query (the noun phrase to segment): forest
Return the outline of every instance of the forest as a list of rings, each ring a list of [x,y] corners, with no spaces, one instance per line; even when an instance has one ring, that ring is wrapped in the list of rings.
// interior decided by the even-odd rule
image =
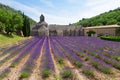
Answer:
[[[8,6],[4,5],[0,3],[0,33],[3,33],[11,35],[13,33],[20,35],[21,35],[21,31],[25,37],[27,34],[27,36],[30,35],[30,25],[37,23],[36,22],[27,16],[22,12],[20,10],[16,10]]]
[[[111,10],[107,12],[101,14],[90,18],[81,18],[83,19],[78,21],[78,22],[72,24],[78,26],[78,25],[82,25],[84,27],[97,26],[107,25],[120,24],[120,8],[116,8],[118,9]]]

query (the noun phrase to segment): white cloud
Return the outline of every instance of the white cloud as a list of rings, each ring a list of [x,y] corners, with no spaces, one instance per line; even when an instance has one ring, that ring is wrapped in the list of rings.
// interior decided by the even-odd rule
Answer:
[[[78,5],[76,8],[76,9],[69,11],[68,9],[54,10],[53,9],[54,7],[57,8],[57,5],[56,7],[52,4],[54,3],[49,1],[51,0],[39,0],[41,1],[48,6],[52,8],[51,10],[52,12],[52,10],[55,11],[50,14],[48,10],[48,12],[44,12],[41,7],[40,9],[39,6],[40,5],[32,6],[25,5],[14,0],[0,0],[1,3],[8,5],[14,8],[22,11],[30,17],[38,22],[39,20],[39,16],[42,14],[44,14],[46,19],[46,23],[47,22],[50,24],[67,24],[76,22],[81,19],[84,18],[88,18],[99,14],[110,10],[119,7],[120,3],[120,0],[98,0],[100,1],[96,0],[85,0],[88,2],[84,3],[83,4],[83,5],[79,7]],[[80,0],[65,0],[70,2],[72,3],[73,1],[74,3],[77,2],[82,1]],[[75,5],[70,5],[73,6],[77,6]]]
[[[120,0],[92,0],[94,1],[89,0],[88,1],[85,5],[87,9],[84,11],[83,12],[84,16],[89,17],[90,17],[100,14],[100,13],[104,13],[104,12],[118,8],[120,4]]]
[[[46,18],[46,21],[51,24],[55,24],[53,23],[58,24],[65,24],[66,23],[67,24],[68,23],[68,19],[67,18],[58,16],[52,15],[42,12],[36,8],[35,7],[31,7],[26,5],[24,5],[15,1],[5,0],[7,1],[2,1],[2,3],[10,6],[12,5],[12,7],[17,8],[15,9],[22,10],[24,13],[25,11],[25,15],[26,14],[30,17],[38,22],[39,20],[39,16],[42,14],[44,14]]]

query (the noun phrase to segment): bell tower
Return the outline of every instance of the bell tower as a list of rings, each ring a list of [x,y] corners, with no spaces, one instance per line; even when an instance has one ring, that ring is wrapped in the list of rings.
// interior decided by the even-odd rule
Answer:
[[[40,22],[44,22],[45,20],[45,18],[43,14],[41,14],[40,18]]]

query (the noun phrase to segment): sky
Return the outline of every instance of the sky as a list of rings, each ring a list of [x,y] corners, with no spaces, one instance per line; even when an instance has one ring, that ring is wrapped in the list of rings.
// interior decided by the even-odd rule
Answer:
[[[77,22],[83,18],[89,18],[100,14],[106,12],[110,10],[116,9],[116,8],[120,7],[120,0],[0,0],[0,3],[7,5],[17,10],[19,10],[23,12],[28,16],[34,20],[38,22],[39,22],[39,18],[42,13],[45,17],[45,21],[49,24],[57,24],[66,25],[70,23],[74,23]]]

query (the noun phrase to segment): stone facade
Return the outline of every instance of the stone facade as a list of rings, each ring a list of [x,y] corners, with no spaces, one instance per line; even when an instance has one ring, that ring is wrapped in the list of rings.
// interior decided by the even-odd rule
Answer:
[[[36,25],[32,25],[31,28],[31,36],[81,36],[85,35],[83,36],[88,36],[87,32],[90,30],[92,30],[96,32],[97,33],[91,36],[95,36],[98,37],[96,36],[106,35],[115,36],[116,34],[115,30],[117,30],[115,29],[120,27],[120,26],[116,25],[99,26],[89,27],[84,28],[81,26],[64,25],[48,25],[45,21],[45,19],[43,15],[41,15],[40,18],[40,23],[39,21]]]
[[[116,36],[116,30],[115,32],[116,28],[119,28],[120,26],[116,25],[108,25],[104,26],[100,26],[88,27],[84,28],[84,35],[87,36],[88,36],[87,32],[91,30],[95,31],[97,33],[92,36],[97,36],[95,37],[104,35],[108,36],[106,35],[111,36]]]
[[[83,30],[81,26],[77,26],[67,25],[48,25],[45,21],[45,19],[43,15],[41,15],[40,18],[40,23],[39,21],[36,25],[32,25],[31,28],[31,36],[79,36],[83,35]]]
[[[45,19],[43,15],[41,15],[40,18],[40,22],[39,22],[35,25],[31,26],[31,36],[49,36],[49,30],[48,25],[45,21]]]

